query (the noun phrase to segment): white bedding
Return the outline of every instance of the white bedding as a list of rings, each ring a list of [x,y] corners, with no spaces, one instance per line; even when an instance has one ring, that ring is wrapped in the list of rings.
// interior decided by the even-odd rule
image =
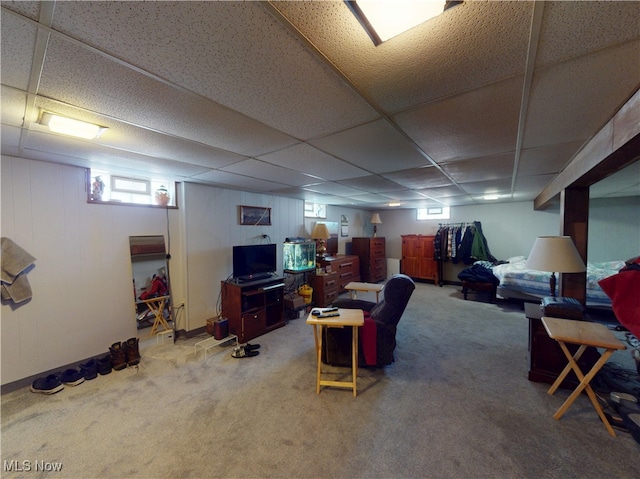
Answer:
[[[549,284],[551,273],[532,270],[526,268],[526,258],[522,256],[509,259],[509,263],[493,266],[493,274],[501,281],[497,292],[504,297],[509,297],[509,291],[539,297],[550,296]],[[624,260],[614,261],[587,264],[587,281],[586,300],[587,306],[611,306],[611,301],[598,284],[599,280],[617,273],[625,264]]]

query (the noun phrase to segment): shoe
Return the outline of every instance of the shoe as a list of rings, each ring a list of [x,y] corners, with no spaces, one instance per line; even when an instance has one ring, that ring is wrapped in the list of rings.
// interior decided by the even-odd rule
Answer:
[[[100,375],[105,375],[111,373],[112,369],[112,361],[111,356],[112,355],[108,354],[97,360],[97,370]]]
[[[94,359],[92,359],[83,364],[80,364],[79,369],[83,375],[85,380],[91,380],[96,378],[98,374],[98,362]]]
[[[253,351],[260,349],[260,344],[255,344],[255,345],[248,343],[247,342],[244,346],[246,350]]]
[[[131,367],[136,365],[140,363],[139,344],[139,339],[134,337],[127,340],[124,344],[124,349],[126,361],[127,365]]]
[[[65,385],[72,386],[77,386],[85,381],[84,375],[78,370],[69,368],[62,372],[59,376],[60,381]]]
[[[117,371],[125,369],[127,365],[125,352],[123,346],[121,342],[116,342],[109,348],[111,356],[112,368]]]
[[[64,386],[60,380],[55,374],[51,374],[44,378],[40,378],[35,380],[30,387],[30,390],[35,393],[40,393],[50,395],[58,392],[64,389]]]
[[[255,356],[259,355],[259,351],[252,351],[247,349],[247,348],[240,346],[240,347],[234,349],[234,350],[231,354],[232,357],[235,358],[256,357]]]

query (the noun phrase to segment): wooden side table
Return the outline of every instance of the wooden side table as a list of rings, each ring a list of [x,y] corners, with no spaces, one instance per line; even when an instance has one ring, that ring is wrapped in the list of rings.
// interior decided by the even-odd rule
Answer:
[[[350,291],[351,299],[357,299],[357,291],[363,292],[367,292],[371,291],[376,293],[376,302],[380,301],[379,300],[379,293],[384,289],[384,285],[364,282],[350,282],[345,285],[344,289]]]
[[[611,436],[616,437],[615,433],[603,412],[601,407],[589,383],[615,350],[626,349],[625,345],[616,338],[603,324],[549,317],[542,317],[542,322],[549,336],[558,342],[568,361],[567,365],[550,388],[548,394],[553,395],[568,373],[573,370],[580,382],[577,387],[554,414],[554,419],[559,420],[583,390],[585,390],[594,408]],[[605,349],[600,358],[586,375],[583,374],[577,362],[588,346]],[[567,343],[578,345],[578,349],[573,356],[567,347]]]
[[[364,315],[362,310],[356,309],[339,309],[340,316],[319,318],[310,314],[305,323],[313,325],[317,362],[316,385],[316,392],[318,395],[322,386],[329,386],[345,388],[352,388],[354,398],[357,394],[357,386],[356,386],[358,362],[358,328],[364,325]],[[339,328],[348,327],[353,327],[352,342],[352,381],[344,381],[322,380],[322,340],[323,336],[322,331],[323,327],[335,327]]]

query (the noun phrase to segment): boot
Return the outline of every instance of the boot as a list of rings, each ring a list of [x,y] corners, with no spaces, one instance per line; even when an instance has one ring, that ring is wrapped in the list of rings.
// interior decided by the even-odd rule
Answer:
[[[125,344],[125,351],[126,361],[128,366],[134,366],[140,363],[139,345],[139,339],[134,337],[127,340]]]
[[[117,342],[112,345],[109,349],[110,350],[112,366],[114,370],[120,370],[125,369],[127,365],[125,353],[123,346],[121,342]]]

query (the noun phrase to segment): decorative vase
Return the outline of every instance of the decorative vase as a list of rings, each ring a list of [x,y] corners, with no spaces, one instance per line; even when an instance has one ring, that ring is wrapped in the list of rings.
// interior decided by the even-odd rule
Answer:
[[[155,199],[156,203],[162,206],[167,206],[169,203],[169,197],[168,190],[163,186],[165,185],[161,185],[160,188],[157,189],[155,193]]]

